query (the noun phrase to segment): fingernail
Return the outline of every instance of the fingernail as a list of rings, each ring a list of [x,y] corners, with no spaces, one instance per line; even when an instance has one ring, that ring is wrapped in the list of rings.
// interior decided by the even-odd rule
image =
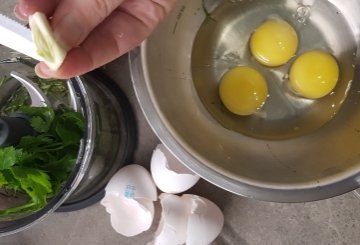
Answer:
[[[15,7],[13,12],[16,17],[21,20],[27,20],[27,16],[25,15],[23,11],[21,11],[21,5],[17,4]]]
[[[52,74],[53,72],[44,64],[40,63],[35,66],[35,72],[39,77],[44,79],[48,79],[53,77]]]
[[[67,14],[59,21],[54,25],[54,33],[57,40],[64,45],[67,49],[78,46],[81,44],[86,37],[84,30],[84,29],[85,28],[80,25],[78,20],[74,15],[69,13],[70,14]]]

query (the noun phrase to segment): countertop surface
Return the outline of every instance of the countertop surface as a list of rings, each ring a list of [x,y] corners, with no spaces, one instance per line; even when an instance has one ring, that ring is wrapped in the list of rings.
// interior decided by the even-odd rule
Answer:
[[[352,193],[326,200],[308,203],[286,204],[263,202],[249,199],[232,194],[217,187],[201,179],[198,184],[185,193],[201,195],[214,202],[223,210],[225,218],[225,225],[220,235],[212,244],[217,245],[228,244],[245,245],[250,244],[283,245],[313,244],[322,245],[359,244],[360,238],[360,200]],[[68,213],[53,213],[40,223],[27,230],[11,236],[0,238],[0,245],[98,245],[127,244],[132,245],[145,244],[151,240],[159,222],[161,209],[157,201],[154,221],[150,230],[132,238],[123,237],[112,229],[109,216],[101,205],[97,204],[79,211]],[[153,149],[160,142],[144,118],[136,99],[128,72],[127,56],[124,56],[104,67],[104,71],[116,81],[127,95],[132,105],[136,116],[138,132],[137,146],[133,162],[148,167]],[[16,1],[10,0],[0,2],[1,11],[10,13]]]

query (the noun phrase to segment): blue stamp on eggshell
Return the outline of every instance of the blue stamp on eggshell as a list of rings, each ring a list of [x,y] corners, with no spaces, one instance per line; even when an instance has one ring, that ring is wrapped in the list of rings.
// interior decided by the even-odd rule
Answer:
[[[124,195],[126,198],[133,199],[135,196],[136,187],[132,185],[127,185],[125,190]]]

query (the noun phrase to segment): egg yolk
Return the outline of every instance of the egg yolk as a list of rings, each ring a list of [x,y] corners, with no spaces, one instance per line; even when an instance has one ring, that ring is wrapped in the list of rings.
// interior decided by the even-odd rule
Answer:
[[[311,99],[317,99],[325,96],[331,92],[335,87],[339,78],[339,67],[337,62],[335,58],[331,55],[323,51],[311,51],[303,54],[295,61],[291,68],[290,73],[290,82],[291,88],[297,92],[304,97]]]
[[[270,67],[274,67],[282,65],[286,63],[293,57],[297,50],[298,46],[298,37],[296,32],[292,26],[286,22],[282,20],[278,19],[272,19],[265,22],[256,29],[251,38],[250,43],[250,48],[252,53],[256,60],[262,64]]]
[[[250,115],[254,113],[263,106],[267,98],[268,93],[267,84],[263,76],[256,70],[252,68],[248,67],[237,67],[228,71],[223,77],[220,83],[219,90],[220,97],[223,103],[228,110],[235,114],[243,116]]]

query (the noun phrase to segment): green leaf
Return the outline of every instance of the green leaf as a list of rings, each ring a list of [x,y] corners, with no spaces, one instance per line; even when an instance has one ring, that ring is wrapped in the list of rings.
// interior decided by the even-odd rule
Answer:
[[[0,174],[0,187],[4,187],[8,182],[6,181],[5,177],[1,171]]]
[[[31,152],[33,154],[39,152],[45,152],[58,151],[63,148],[62,143],[51,135],[47,134],[40,134],[42,135],[34,136],[25,136],[21,139],[19,145],[16,147],[18,148],[26,150],[27,152]]]
[[[34,148],[34,146],[37,146],[47,144],[51,144],[55,142],[54,138],[50,135],[40,134],[42,135],[34,136],[26,136],[22,137],[18,146],[18,147],[23,148]]]
[[[24,106],[19,109],[19,110],[24,113],[31,117],[31,125],[36,131],[40,133],[44,133],[48,132],[55,117],[55,114],[52,108],[48,107],[30,107]]]
[[[38,132],[47,132],[50,128],[51,122],[44,120],[42,117],[38,116],[34,116],[31,120],[31,126]]]
[[[66,181],[70,172],[71,172],[74,167],[76,160],[76,155],[75,157],[71,155],[64,155],[60,160],[54,161],[48,163],[41,166],[42,170],[43,170],[49,173],[56,181],[61,182]]]
[[[16,165],[22,165],[26,162],[31,161],[29,160],[33,159],[33,155],[27,152],[22,149],[16,149]]]
[[[14,176],[19,182],[23,190],[31,197],[33,201],[37,203],[46,204],[46,197],[48,193],[52,192],[51,184],[49,180],[49,176],[43,171],[31,168],[25,167],[14,167],[10,170]]]
[[[55,130],[59,138],[60,137],[61,138],[64,145],[78,145],[80,141],[84,134],[84,129],[85,127],[84,120],[81,114],[76,112],[66,112],[60,115],[59,115],[55,123]]]
[[[29,202],[23,205],[11,208],[9,208],[0,211],[0,218],[7,218],[12,216],[10,215],[17,215],[26,213],[29,214],[29,213],[33,213],[41,209],[37,204],[32,202]]]
[[[21,189],[20,183],[18,181],[14,176],[10,170],[8,169],[9,170],[4,170],[2,171],[2,175],[3,175],[6,181],[7,182],[5,187],[14,191],[15,192],[16,192]]]
[[[16,151],[14,147],[7,147],[3,148],[0,148],[0,170],[3,170],[8,169],[14,165],[16,163],[17,155]]]

